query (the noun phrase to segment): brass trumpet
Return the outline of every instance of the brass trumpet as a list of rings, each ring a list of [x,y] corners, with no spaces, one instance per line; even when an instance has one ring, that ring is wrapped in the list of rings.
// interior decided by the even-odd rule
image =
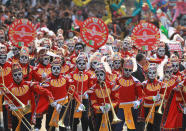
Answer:
[[[72,85],[71,90],[73,86],[74,87],[73,92],[74,93],[70,94],[71,96],[69,101],[64,112],[63,116],[62,117],[58,123],[59,126],[64,127],[65,127],[64,120],[65,117],[71,102],[73,98],[73,96],[75,92],[75,87],[76,86]]]
[[[158,109],[158,113],[160,114],[164,114],[162,112],[162,108],[166,94],[168,86],[166,86],[163,96],[161,103]]]
[[[109,102],[111,106],[111,109],[113,116],[112,124],[116,124],[121,122],[123,121],[119,119],[116,114],[111,100],[110,95],[108,91],[108,90],[107,86],[105,82],[103,82],[105,86],[107,95],[108,95]]]

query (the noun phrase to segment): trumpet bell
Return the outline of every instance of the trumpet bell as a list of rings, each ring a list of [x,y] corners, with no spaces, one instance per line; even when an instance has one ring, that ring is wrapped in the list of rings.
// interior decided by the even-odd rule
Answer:
[[[60,127],[64,127],[65,128],[64,122],[63,121],[59,121],[58,124]]]
[[[112,122],[112,124],[117,124],[122,122],[123,121],[117,118],[114,118]]]
[[[159,114],[163,114],[161,110],[159,108],[158,112]]]

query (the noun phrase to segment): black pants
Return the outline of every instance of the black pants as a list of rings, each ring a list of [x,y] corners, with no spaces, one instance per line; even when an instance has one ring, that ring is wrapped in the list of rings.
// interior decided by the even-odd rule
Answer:
[[[20,130],[21,131],[30,131],[31,130],[31,126],[26,122],[24,118],[23,118],[21,123]],[[19,120],[17,117],[12,115],[12,130],[15,131],[17,126],[18,126]],[[23,116],[27,119],[28,123],[29,122],[31,121],[31,113],[29,113]],[[27,127],[22,123],[24,122],[27,126]]]
[[[97,113],[95,116],[96,126],[95,124],[96,131],[99,131],[101,125],[102,117],[103,114],[101,113]],[[108,113],[110,124],[112,123],[113,115],[112,117],[112,113],[110,110]],[[111,130],[114,131],[115,127],[115,125],[111,125]],[[109,125],[108,126],[109,128]]]
[[[154,123],[153,124],[149,123],[148,122],[147,131],[160,131],[160,128],[161,120],[158,119],[158,115],[156,113],[159,107],[158,105],[156,108],[155,106],[155,112],[154,119]],[[145,119],[148,115],[149,111],[151,111],[151,108],[144,108],[145,112]]]
[[[82,112],[81,123],[82,127],[82,131],[86,131],[88,130],[89,120],[88,115],[89,107],[89,103],[88,99],[83,99],[83,103],[85,107],[85,111]],[[76,105],[77,104],[75,100],[73,100],[70,104],[70,111],[71,111],[69,115],[70,119],[70,124],[72,131],[77,131],[77,126],[79,123],[79,119],[77,118],[72,117],[74,116],[74,113]]]
[[[117,124],[115,130],[116,131],[122,131],[123,130],[123,126],[125,122],[124,110],[121,108],[119,108],[117,114],[118,118],[122,120],[122,122]],[[131,108],[133,118],[135,126],[136,127],[137,120],[138,110],[137,110],[133,108]],[[134,131],[137,129],[129,129],[127,128],[128,131]]]
[[[8,128],[8,111],[7,107],[3,105],[3,117],[4,125],[4,129],[2,130],[6,131],[10,131]],[[1,130],[1,129],[0,128],[0,130]]]
[[[183,114],[183,123],[182,121],[183,125],[183,129],[186,130],[186,114]]]
[[[39,117],[36,118],[36,123],[34,128],[37,129],[35,128],[40,129],[41,129],[43,116]]]
[[[49,130],[50,126],[49,125],[51,119],[54,109],[53,107],[49,106],[47,115],[46,116],[46,129]],[[66,127],[70,125],[68,125],[69,120],[68,111],[64,119],[64,123]],[[66,105],[62,107],[59,117],[60,120],[63,115],[66,108],[65,107]],[[59,125],[59,130],[62,131],[66,131],[66,128],[60,127]],[[55,131],[55,127],[51,127],[53,129],[50,131]]]

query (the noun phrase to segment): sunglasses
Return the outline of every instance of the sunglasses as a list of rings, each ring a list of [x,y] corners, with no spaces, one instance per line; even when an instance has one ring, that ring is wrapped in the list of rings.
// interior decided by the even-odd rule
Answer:
[[[21,71],[20,73],[14,73],[13,75],[14,77],[21,76],[22,75]]]
[[[131,72],[134,70],[130,69],[124,68],[124,71]]]

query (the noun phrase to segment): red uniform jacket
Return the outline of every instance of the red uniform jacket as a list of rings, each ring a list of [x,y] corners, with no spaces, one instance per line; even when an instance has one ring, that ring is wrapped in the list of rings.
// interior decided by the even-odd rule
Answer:
[[[105,102],[109,104],[110,104],[109,101],[108,96],[106,91],[106,87],[104,86],[105,87],[101,87],[96,81],[96,84],[90,89],[94,92],[90,93],[90,98],[93,109],[94,107],[95,112],[100,113],[101,113],[100,106],[104,106],[105,105],[104,100],[104,96],[105,98]],[[119,94],[117,90],[114,90],[115,86],[115,85],[107,80],[105,81],[107,82],[105,82],[108,89],[109,94],[114,108],[115,107],[119,104]],[[102,95],[101,89],[102,88],[103,93]]]
[[[127,78],[123,77],[119,77],[116,81],[116,83],[119,87],[118,86],[118,91],[120,95],[119,94],[120,102],[121,103],[125,102],[129,102],[136,101],[138,99],[142,98],[143,95],[142,94],[143,90],[142,92],[142,86],[138,83],[137,79],[131,76],[132,77]]]
[[[23,77],[25,81],[31,81],[32,80],[34,75],[32,74],[34,74],[33,71],[33,67],[31,65],[25,64],[26,65],[20,64],[22,68],[23,73]],[[37,76],[36,74],[35,76]],[[38,79],[40,79],[39,77]],[[29,71],[29,72],[28,73],[28,71]]]
[[[2,66],[3,70],[3,74],[4,78],[5,86],[8,87],[12,84],[12,77],[11,68],[11,64],[8,62],[7,62]],[[3,83],[2,74],[1,70],[0,73],[0,83]]]

